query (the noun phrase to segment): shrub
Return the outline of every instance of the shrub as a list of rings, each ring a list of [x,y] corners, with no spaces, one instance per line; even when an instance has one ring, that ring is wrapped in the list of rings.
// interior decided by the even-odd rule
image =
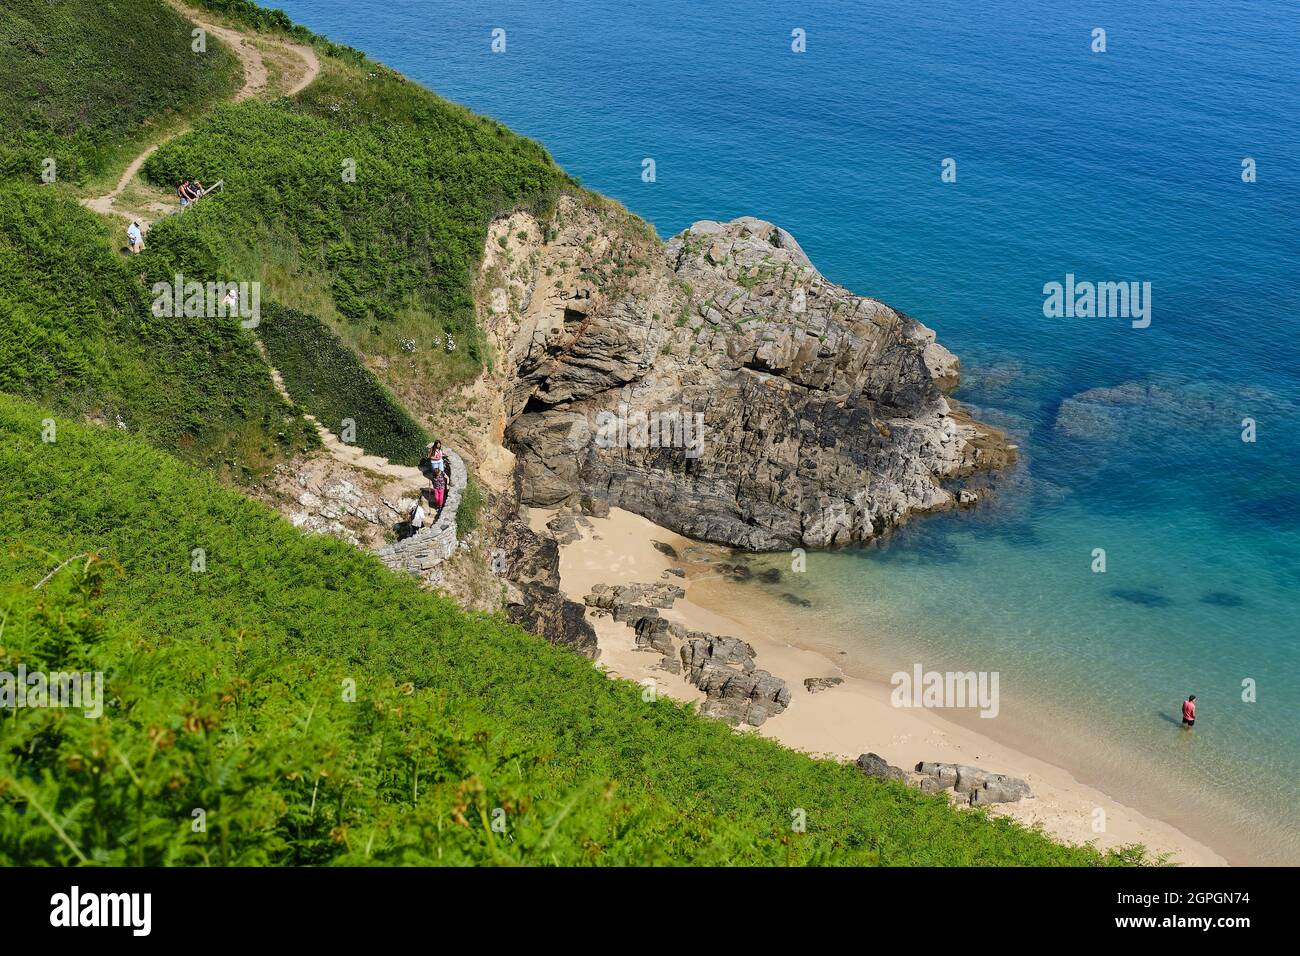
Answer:
[[[462,494],[456,514],[456,528],[458,537],[462,538],[475,529],[479,523],[479,513],[484,503],[484,499],[481,489],[472,475],[467,475],[467,482]]]
[[[342,344],[329,328],[307,313],[274,304],[264,307],[258,333],[291,398],[337,434],[342,420],[351,419],[356,425],[355,443],[369,452],[399,462],[415,463],[422,455],[429,437],[348,347]]]

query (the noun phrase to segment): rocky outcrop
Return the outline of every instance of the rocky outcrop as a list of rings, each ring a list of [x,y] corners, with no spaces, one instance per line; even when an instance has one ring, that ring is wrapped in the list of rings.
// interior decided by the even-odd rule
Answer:
[[[707,699],[700,709],[701,714],[721,719],[733,725],[744,724],[759,726],[770,716],[782,712],[790,702],[790,693],[784,681],[766,671],[755,668],[753,647],[738,639],[693,632],[680,651],[684,674],[689,681],[706,694]]]
[[[516,514],[503,524],[497,537],[493,570],[500,576],[506,589],[505,611],[508,619],[555,644],[569,648],[591,660],[599,656],[595,630],[586,618],[583,605],[566,598],[560,589],[558,543],[553,539],[536,533]]]
[[[508,600],[506,607],[507,619],[557,645],[566,647],[593,660],[600,657],[595,632],[587,620],[582,606],[565,598],[559,590],[535,584],[519,586],[516,598]]]
[[[907,773],[902,769],[891,765],[876,753],[866,753],[859,756],[855,765],[865,774],[879,779],[904,781]]]
[[[958,480],[978,469],[1002,467],[1013,455],[996,431],[975,423],[942,394],[957,382],[959,364],[926,327],[877,300],[857,296],[823,279],[788,232],[756,219],[698,223],[663,246],[649,238],[618,247],[610,224],[572,198],[560,202],[549,242],[538,244],[531,278],[514,291],[522,305],[517,316],[495,327],[514,372],[506,402],[508,443],[517,456],[525,502],[539,507],[601,499],[689,536],[753,550],[828,546],[872,538],[915,513],[955,507]]]
[[[769,717],[784,710],[791,698],[784,680],[756,667],[754,647],[739,639],[690,630],[661,616],[659,611],[670,609],[675,601],[685,596],[685,589],[670,583],[619,585],[597,584],[583,600],[588,606],[634,628],[637,648],[661,655],[660,668],[675,674],[680,673],[707,696],[699,712],[732,723],[759,726]]]
[[[1023,798],[1032,796],[1031,790],[1024,780],[1006,775],[989,772],[976,767],[951,763],[921,762],[916,765],[916,772],[921,775],[920,788],[927,792],[939,792],[950,789],[968,800],[971,805],[984,805],[995,803],[1018,802]]]
[[[666,609],[671,608],[675,601],[685,596],[685,589],[676,585],[667,583],[635,584],[617,585],[598,584],[594,586],[591,593],[584,597],[584,603],[590,606],[612,611],[619,607],[629,605],[643,605],[647,607]]]

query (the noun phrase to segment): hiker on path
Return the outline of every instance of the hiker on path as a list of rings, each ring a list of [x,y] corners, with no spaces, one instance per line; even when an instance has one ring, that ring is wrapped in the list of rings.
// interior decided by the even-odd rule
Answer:
[[[138,254],[144,249],[143,237],[139,223],[133,220],[127,230],[128,242],[128,247],[131,254]]]
[[[178,195],[180,202],[182,208],[186,208],[195,197],[189,179],[185,179],[180,185],[177,190]]]
[[[1190,728],[1194,726],[1196,715],[1196,695],[1191,695],[1182,703],[1182,727]]]
[[[445,469],[439,469],[434,472],[432,480],[434,504],[437,510],[437,516],[440,517],[445,504],[447,485],[447,475]]]
[[[426,522],[426,514],[423,508],[421,501],[417,499],[416,503],[409,516],[408,523],[409,533],[401,537],[409,537],[413,536],[423,527]]]

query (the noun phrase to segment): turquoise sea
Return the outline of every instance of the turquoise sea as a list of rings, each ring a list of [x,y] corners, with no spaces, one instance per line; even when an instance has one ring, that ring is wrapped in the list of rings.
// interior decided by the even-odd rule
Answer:
[[[541,141],[583,184],[620,200],[669,236],[698,219],[758,215],[788,228],[828,278],[917,316],[964,360],[961,399],[1015,435],[1025,459],[991,508],[917,522],[880,549],[812,555],[807,572],[776,587],[810,599],[806,627],[879,674],[912,668],[1000,671],[1004,718],[979,729],[1004,735],[1224,852],[1232,862],[1300,863],[1300,149],[1300,6],[1293,3],[1194,0],[1165,4],[1106,2],[701,2],[345,0],[280,0],[291,17]],[[1139,329],[1123,318],[1045,318],[1043,285],[1071,274],[1082,280],[1151,282],[1151,326]],[[1178,704],[1196,692],[1200,719],[1191,735],[1177,728]],[[1096,548],[1106,550],[1106,573],[1091,571]],[[656,182],[642,181],[643,159],[655,160]],[[940,178],[947,158],[956,160],[956,182]],[[804,30],[806,52],[792,51],[793,30]],[[491,51],[496,28],[505,30],[505,52]],[[1093,52],[1095,28],[1105,30],[1106,51]],[[1254,160],[1255,182],[1242,181],[1245,159]],[[1255,441],[1242,441],[1245,418],[1254,420]]]

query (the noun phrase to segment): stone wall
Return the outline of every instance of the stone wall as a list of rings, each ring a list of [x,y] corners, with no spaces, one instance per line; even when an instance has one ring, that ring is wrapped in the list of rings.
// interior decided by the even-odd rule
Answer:
[[[444,453],[448,463],[450,479],[446,502],[441,515],[436,522],[421,529],[411,537],[383,546],[376,554],[391,569],[406,572],[423,578],[455,552],[458,542],[456,532],[456,516],[467,481],[467,469],[457,452],[447,449]]]

